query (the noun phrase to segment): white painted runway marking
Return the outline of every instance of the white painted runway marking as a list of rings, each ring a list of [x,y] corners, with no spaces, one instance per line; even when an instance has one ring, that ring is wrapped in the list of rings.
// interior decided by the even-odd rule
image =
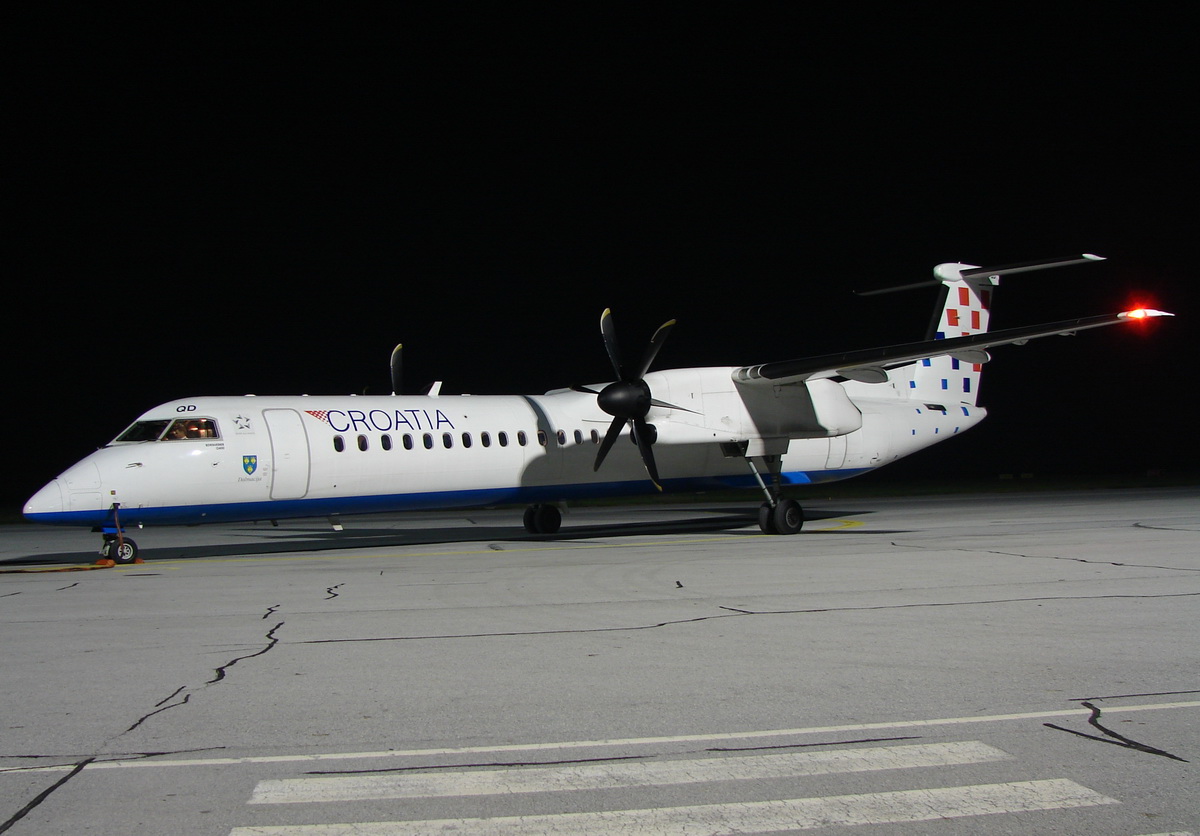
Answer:
[[[324,762],[342,760],[406,758],[424,756],[551,751],[594,748],[687,743],[714,743],[724,741],[795,737],[822,734],[835,734],[1000,722],[1076,717],[1086,720],[1092,713],[1085,707],[1020,713],[808,727],[802,728],[593,740],[374,751],[211,758],[118,760],[94,762],[88,765],[87,770],[108,769],[184,767],[301,762]],[[1160,710],[1200,708],[1200,700],[1163,703],[1104,707],[1104,714]],[[75,764],[42,767],[20,767],[0,769],[0,773],[66,772],[74,768]]]
[[[266,780],[259,783],[249,802],[255,804],[318,802],[572,791],[793,777],[977,763],[1007,759],[1009,754],[981,742],[964,742],[832,750],[785,754],[645,762],[619,762],[545,768],[510,768],[498,770],[389,775],[372,775]]]
[[[328,824],[321,825],[246,827],[232,829],[230,836],[405,836],[450,832],[498,836],[542,834],[549,836],[590,836],[597,833],[654,833],[663,836],[703,836],[874,824],[888,824],[1104,805],[1118,802],[1067,779],[1047,780],[770,801],[548,815]]]

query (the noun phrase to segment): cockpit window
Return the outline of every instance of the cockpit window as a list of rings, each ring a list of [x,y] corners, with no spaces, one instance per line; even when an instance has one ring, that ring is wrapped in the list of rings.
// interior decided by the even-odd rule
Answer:
[[[162,440],[205,439],[214,439],[219,437],[215,421],[207,418],[189,418],[175,420],[168,429]]]
[[[155,420],[153,421],[140,421],[136,422],[117,438],[116,442],[129,442],[156,441],[171,422],[167,420]]]
[[[220,438],[216,423],[213,419],[192,417],[187,419],[138,421],[117,437],[116,442],[137,442],[165,440],[210,439]]]

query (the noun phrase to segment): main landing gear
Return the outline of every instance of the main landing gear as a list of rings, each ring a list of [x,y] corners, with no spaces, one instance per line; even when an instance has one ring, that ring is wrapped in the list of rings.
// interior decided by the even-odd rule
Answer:
[[[536,504],[528,507],[524,512],[523,523],[526,531],[532,534],[553,534],[558,532],[562,520],[561,513],[556,505],[548,504]]]
[[[802,508],[796,500],[779,496],[779,484],[781,464],[779,456],[764,456],[763,460],[773,477],[773,490],[769,489],[763,480],[752,458],[747,457],[746,462],[766,497],[766,501],[759,507],[758,518],[759,526],[763,533],[788,535],[798,533],[803,527],[804,517]]]
[[[788,498],[781,498],[776,500],[774,506],[768,501],[761,504],[758,514],[758,521],[760,529],[767,534],[794,534],[800,531],[803,525],[803,512],[801,506],[796,500]]]

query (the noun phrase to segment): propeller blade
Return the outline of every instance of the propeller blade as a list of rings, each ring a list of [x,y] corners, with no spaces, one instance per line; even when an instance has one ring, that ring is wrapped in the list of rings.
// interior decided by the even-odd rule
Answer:
[[[626,422],[626,419],[619,417],[615,417],[611,423],[602,442],[594,464],[594,472],[599,469],[606,456],[613,446]]]
[[[393,395],[397,395],[402,393],[402,344],[397,344],[391,355],[390,362],[390,368],[392,391]]]
[[[660,326],[652,337],[637,373],[632,379],[641,379],[646,373],[677,321],[673,319]]]
[[[651,440],[652,434],[643,418],[635,418],[634,423],[634,434],[643,462],[652,482],[658,491],[663,491],[652,450]]]
[[[600,394],[597,391],[579,384],[571,384],[568,388],[573,391],[583,393],[596,395]]]
[[[616,335],[610,309],[606,308],[601,317],[601,331],[606,348],[618,380],[624,380],[622,373]]]
[[[670,320],[659,327],[650,340],[635,374],[625,374],[622,369],[615,327],[610,309],[606,308],[601,317],[601,331],[607,352],[617,377],[615,381],[596,394],[599,408],[613,417],[597,455],[594,466],[597,471],[627,423],[632,422],[634,437],[643,463],[652,482],[659,491],[663,490],[659,477],[652,449],[656,434],[645,418],[651,407],[694,412],[682,407],[654,399],[649,386],[643,378],[665,342],[677,320]],[[576,391],[592,393],[590,389],[577,385],[570,387]]]

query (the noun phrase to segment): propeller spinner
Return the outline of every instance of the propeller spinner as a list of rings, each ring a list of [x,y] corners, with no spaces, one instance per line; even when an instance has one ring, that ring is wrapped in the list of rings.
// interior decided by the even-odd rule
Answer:
[[[610,308],[605,310],[601,317],[601,331],[617,380],[598,392],[581,386],[576,389],[597,395],[597,402],[602,411],[614,417],[599,448],[593,470],[598,470],[625,425],[633,425],[633,436],[648,474],[657,489],[662,490],[651,446],[657,434],[645,419],[652,406],[675,409],[680,407],[654,399],[644,377],[675,323],[673,319],[659,327],[651,339],[639,365],[627,373],[622,365]]]

